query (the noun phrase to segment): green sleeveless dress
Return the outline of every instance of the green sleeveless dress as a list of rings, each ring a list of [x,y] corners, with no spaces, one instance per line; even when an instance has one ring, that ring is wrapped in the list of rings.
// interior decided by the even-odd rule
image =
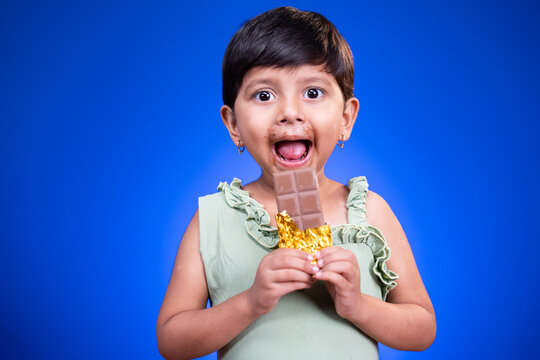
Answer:
[[[378,347],[376,342],[336,313],[333,302],[323,282],[318,281],[310,289],[297,291],[283,296],[272,311],[260,317],[220,351],[220,358],[225,360],[306,359],[378,359]],[[259,263],[262,258],[277,247],[279,240],[276,228],[271,226],[268,212],[243,189],[239,179],[234,179],[231,184],[220,183],[217,193],[199,198],[200,238],[200,250],[204,265],[211,304],[215,306],[252,286]],[[368,184],[364,176],[349,180],[348,213],[348,224],[331,226],[333,245],[352,250],[358,259],[361,275],[361,288],[362,292],[383,300],[391,289],[396,286],[397,274],[387,269],[386,262],[391,255],[381,231],[366,222],[365,209]]]

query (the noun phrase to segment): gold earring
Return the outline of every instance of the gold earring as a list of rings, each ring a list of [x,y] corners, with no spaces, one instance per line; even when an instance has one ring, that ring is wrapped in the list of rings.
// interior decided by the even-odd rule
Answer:
[[[345,140],[344,141],[344,136],[343,133],[340,137],[340,138],[337,143],[338,146],[343,149]]]
[[[238,140],[237,143],[237,148],[240,155],[245,149],[245,146],[243,145],[241,145],[241,140]]]

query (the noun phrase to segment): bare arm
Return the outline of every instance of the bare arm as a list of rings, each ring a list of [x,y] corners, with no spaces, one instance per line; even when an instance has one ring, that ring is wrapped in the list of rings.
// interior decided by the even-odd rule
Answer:
[[[239,295],[222,304],[210,309],[205,309],[208,298],[208,293],[203,264],[199,249],[199,221],[197,212],[190,223],[181,241],[170,280],[157,321],[157,335],[159,352],[167,359],[187,359],[201,356],[212,352],[222,347],[252,322],[255,318],[247,309],[245,296]],[[232,322],[232,313],[236,317]]]
[[[197,212],[188,227],[181,241],[172,274],[157,321],[157,331],[158,349],[165,359],[190,359],[208,354],[221,348],[233,339],[259,316],[271,310],[283,294],[299,289],[310,287],[313,281],[312,275],[317,269],[312,269],[305,253],[292,249],[279,249],[270,253],[261,262],[253,286],[247,290],[210,309],[205,309],[208,296],[203,262],[199,250],[199,220]]]
[[[398,286],[389,293],[387,303],[360,292],[360,277],[358,267],[353,254],[346,250],[335,247],[322,250],[320,255],[322,272],[317,275],[318,279],[326,281],[335,303],[338,314],[350,321],[375,340],[393,348],[412,351],[419,351],[428,348],[434,340],[436,331],[436,321],[433,307],[420,276],[411,250],[401,225],[386,202],[379,195],[369,191],[367,201],[367,215],[369,223],[381,230],[385,237],[392,252],[392,256],[387,263],[389,268],[399,274]]]

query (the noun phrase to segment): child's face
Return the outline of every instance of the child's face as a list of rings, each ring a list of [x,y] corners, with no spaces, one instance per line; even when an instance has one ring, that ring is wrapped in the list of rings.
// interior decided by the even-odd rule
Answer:
[[[343,95],[333,75],[323,70],[322,66],[303,65],[295,68],[256,67],[246,73],[236,99],[234,111],[227,106],[222,107],[221,114],[235,144],[240,140],[263,170],[263,177],[269,178],[273,172],[298,168],[313,167],[319,175],[323,174],[324,167],[338,140],[348,140],[358,109],[358,100],[352,97],[344,104]]]

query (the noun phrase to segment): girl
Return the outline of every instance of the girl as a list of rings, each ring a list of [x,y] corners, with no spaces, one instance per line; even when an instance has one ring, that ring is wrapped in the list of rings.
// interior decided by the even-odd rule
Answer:
[[[203,356],[217,350],[220,359],[378,359],[377,341],[401,350],[424,350],[434,341],[436,327],[434,311],[417,269],[406,236],[389,206],[380,196],[367,189],[365,177],[352,178],[347,187],[327,177],[323,167],[337,144],[342,145],[350,137],[360,104],[352,95],[354,72],[352,54],[346,42],[331,23],[321,15],[289,8],[277,8],[251,19],[235,34],[227,48],[223,64],[223,96],[222,119],[240,153],[246,148],[261,167],[262,176],[244,187],[237,178],[231,184],[220,183],[218,193],[199,198],[199,206],[181,241],[173,271],[157,322],[158,347],[164,358],[183,359]],[[327,223],[331,225],[333,245],[313,256],[296,249],[277,248],[278,240],[274,214],[278,213],[271,175],[280,171],[306,167],[314,168],[318,179],[322,209]],[[213,307],[204,309],[209,298]]]

